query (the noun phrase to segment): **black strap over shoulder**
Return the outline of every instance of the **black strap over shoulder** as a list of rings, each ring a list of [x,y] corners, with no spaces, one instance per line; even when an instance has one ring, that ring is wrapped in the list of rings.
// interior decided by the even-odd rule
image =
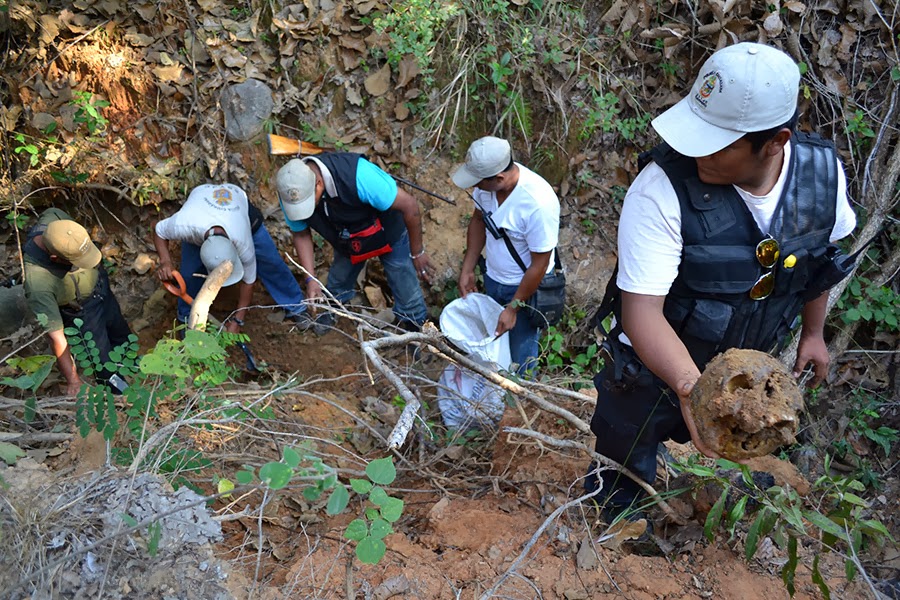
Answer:
[[[515,249],[504,228],[497,228],[509,252],[514,260],[523,272],[527,272],[527,268],[518,253]],[[558,247],[553,249],[554,253],[554,270],[558,271],[562,269],[562,265],[559,256]]]

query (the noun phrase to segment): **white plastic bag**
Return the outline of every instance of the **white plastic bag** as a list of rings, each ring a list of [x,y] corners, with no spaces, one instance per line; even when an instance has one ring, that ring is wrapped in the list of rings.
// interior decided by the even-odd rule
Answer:
[[[440,318],[441,330],[452,342],[469,355],[471,359],[493,370],[507,370],[511,364],[508,333],[494,339],[494,332],[503,307],[488,296],[471,292],[466,297],[453,301],[444,308]],[[493,428],[499,423],[505,409],[503,390],[483,377],[459,366],[452,364],[447,366],[440,377],[437,399],[444,423],[448,427],[464,430],[472,428]]]
[[[496,427],[504,413],[503,390],[480,375],[451,363],[444,370],[438,382],[437,402],[446,427],[465,431],[472,428],[489,429]]]
[[[495,369],[507,370],[511,362],[508,332],[494,340],[494,334],[500,316],[503,311],[503,307],[487,295],[476,293],[470,293],[464,298],[460,298],[448,304],[443,310],[440,317],[440,327],[445,336],[465,352],[478,358],[483,362],[492,363]]]

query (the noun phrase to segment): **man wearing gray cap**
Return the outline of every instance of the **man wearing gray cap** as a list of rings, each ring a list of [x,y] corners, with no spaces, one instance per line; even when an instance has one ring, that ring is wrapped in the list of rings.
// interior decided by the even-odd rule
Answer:
[[[476,290],[475,268],[484,249],[486,269],[484,282],[486,294],[505,307],[499,319],[495,335],[499,336],[508,331],[512,361],[519,365],[519,373],[524,374],[536,366],[540,328],[521,311],[546,277],[553,277],[558,261],[554,259],[558,242],[560,210],[559,200],[549,183],[536,173],[513,160],[509,141],[488,135],[473,142],[468,149],[465,163],[457,168],[452,176],[453,183],[463,189],[474,188],[472,195],[476,205],[467,230],[467,247],[458,281],[459,291],[463,297]]]
[[[101,263],[101,253],[91,240],[87,231],[60,209],[52,208],[42,213],[37,224],[28,233],[23,252],[26,300],[34,314],[44,322],[58,366],[66,381],[66,394],[77,395],[82,383],[64,332],[64,327],[75,327],[75,319],[82,319],[81,331],[92,333],[100,359],[104,363],[109,360],[109,352],[115,347],[127,342],[131,331],[110,288],[107,274]],[[113,374],[104,370],[95,375],[105,384]]]
[[[194,298],[202,286],[203,276],[227,259],[231,261],[234,269],[224,286],[240,282],[237,307],[226,324],[227,331],[236,332],[243,326],[246,313],[252,299],[253,288],[258,276],[274,301],[299,328],[304,330],[312,326],[312,320],[306,311],[299,285],[282,258],[264,225],[261,212],[249,202],[246,194],[241,188],[231,184],[204,184],[193,189],[181,209],[169,218],[159,221],[154,228],[154,244],[161,260],[157,275],[162,282],[172,279],[174,268],[168,246],[168,240],[182,241],[180,273],[184,274],[187,294]],[[179,297],[177,312],[178,321],[187,322],[191,306]]]
[[[777,48],[754,43],[740,43],[717,51],[705,62],[688,96],[651,122],[664,141],[642,158],[642,170],[626,194],[619,226],[618,266],[596,318],[599,325],[610,313],[616,318],[604,345],[611,358],[594,380],[599,395],[591,427],[597,437],[596,452],[620,462],[651,484],[655,479],[657,450],[662,440],[692,441],[701,453],[714,456],[697,437],[688,397],[701,371],[713,356],[730,348],[749,348],[774,353],[784,345],[798,316],[803,315],[795,376],[812,363],[817,384],[826,376],[829,359],[823,335],[827,303],[828,270],[837,251],[832,243],[852,233],[857,220],[847,200],[845,176],[830,141],[796,131],[800,71],[792,59]],[[601,471],[608,518],[622,513],[643,494],[637,484],[613,471]],[[596,490],[597,476],[590,474],[585,487]]]
[[[334,247],[334,255],[327,279],[327,288],[339,302],[347,302],[354,296],[357,277],[368,259],[379,257],[394,299],[393,311],[403,329],[418,330],[427,318],[427,310],[419,279],[429,282],[433,271],[423,240],[421,217],[417,201],[382,170],[359,154],[334,152],[288,161],[277,173],[276,184],[285,220],[292,233],[300,264],[311,274],[306,280],[307,298],[314,299],[322,297],[322,291],[314,275],[315,271],[314,245],[311,230],[316,231]],[[316,319],[318,326],[333,324],[333,314],[325,312]]]

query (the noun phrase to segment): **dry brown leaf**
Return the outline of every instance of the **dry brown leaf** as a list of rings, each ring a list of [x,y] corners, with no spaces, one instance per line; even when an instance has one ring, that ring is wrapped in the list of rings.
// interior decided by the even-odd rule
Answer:
[[[360,2],[355,8],[357,14],[361,16],[367,15],[372,9],[376,7],[378,3],[375,1]]]
[[[148,46],[154,42],[154,38],[152,37],[138,32],[136,28],[132,27],[125,31],[125,33],[123,37],[126,42],[133,46],[140,47],[144,47]]]
[[[849,85],[843,73],[836,69],[832,68],[824,68],[821,72],[827,88],[832,91],[840,95],[845,96],[850,93]]]
[[[92,27],[90,18],[86,15],[73,13],[67,9],[65,9],[60,12],[59,19],[71,32],[79,34],[88,32]]]
[[[852,58],[854,48],[858,38],[858,34],[855,28],[851,25],[845,23],[840,26],[841,40],[838,46],[837,51],[838,56],[841,60],[848,61]]]
[[[0,126],[6,131],[13,131],[16,127],[16,123],[20,114],[23,110],[23,105],[15,104],[8,108],[6,106],[0,105]]]
[[[398,121],[403,121],[409,117],[410,113],[409,107],[404,103],[397,103],[394,108],[394,114]]]
[[[158,10],[158,4],[155,2],[150,2],[146,3],[141,3],[128,5],[146,21],[150,21],[155,18]]]
[[[622,543],[631,540],[637,539],[647,531],[647,523],[646,519],[641,519],[634,521],[623,519],[609,528],[596,542],[602,546],[614,550],[618,550]]]
[[[339,44],[341,47],[355,50],[361,53],[367,52],[367,46],[365,40],[354,36],[342,36],[339,40]]]
[[[390,77],[391,73],[389,64],[385,64],[382,68],[374,72],[365,79],[364,85],[367,92],[373,96],[382,96],[387,92],[390,86]]]
[[[235,48],[231,46],[223,45],[211,52],[210,53],[213,58],[221,61],[226,66],[232,68],[238,68],[244,66],[248,59]]]
[[[346,98],[349,103],[355,106],[363,106],[363,100],[361,95],[356,87],[349,87],[347,90]]]
[[[414,55],[406,55],[400,62],[398,69],[398,78],[397,87],[400,88],[404,87],[420,73],[419,67],[416,59]]]
[[[351,71],[358,67],[362,63],[363,54],[351,49],[341,48],[339,51],[339,55],[343,66],[346,71]]]
[[[53,42],[58,35],[60,27],[60,20],[54,15],[47,14],[40,17],[41,29],[40,40],[42,44],[49,44]]]
[[[153,71],[157,78],[164,82],[185,82],[189,81],[189,77],[185,74],[183,66],[179,64],[168,66],[159,66],[154,68]]]

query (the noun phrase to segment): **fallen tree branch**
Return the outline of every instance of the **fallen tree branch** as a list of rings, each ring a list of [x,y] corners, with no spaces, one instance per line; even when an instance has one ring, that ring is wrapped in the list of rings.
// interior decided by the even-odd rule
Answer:
[[[0,432],[0,441],[5,442],[26,445],[44,442],[56,442],[70,440],[74,434],[64,433],[54,433],[50,432],[38,433],[12,433]]]
[[[403,444],[411,429],[420,406],[418,398],[412,393],[399,376],[388,367],[378,353],[378,349],[416,342],[423,342],[438,348],[452,360],[474,371],[514,394],[525,398],[542,409],[566,420],[582,433],[591,434],[589,425],[570,412],[553,404],[522,386],[490,370],[460,354],[443,341],[441,334],[432,325],[428,325],[423,332],[386,337],[361,343],[364,353],[394,386],[407,403],[389,437],[389,449],[394,450]],[[597,453],[584,444],[573,440],[560,440],[528,429],[504,428],[505,432],[514,433],[534,438],[556,447],[580,450],[601,464],[617,470],[634,481],[651,496],[655,497],[661,508],[672,521],[684,525],[686,521],[661,499],[657,491],[630,470],[615,461]],[[552,387],[541,384],[542,389],[554,391]]]

